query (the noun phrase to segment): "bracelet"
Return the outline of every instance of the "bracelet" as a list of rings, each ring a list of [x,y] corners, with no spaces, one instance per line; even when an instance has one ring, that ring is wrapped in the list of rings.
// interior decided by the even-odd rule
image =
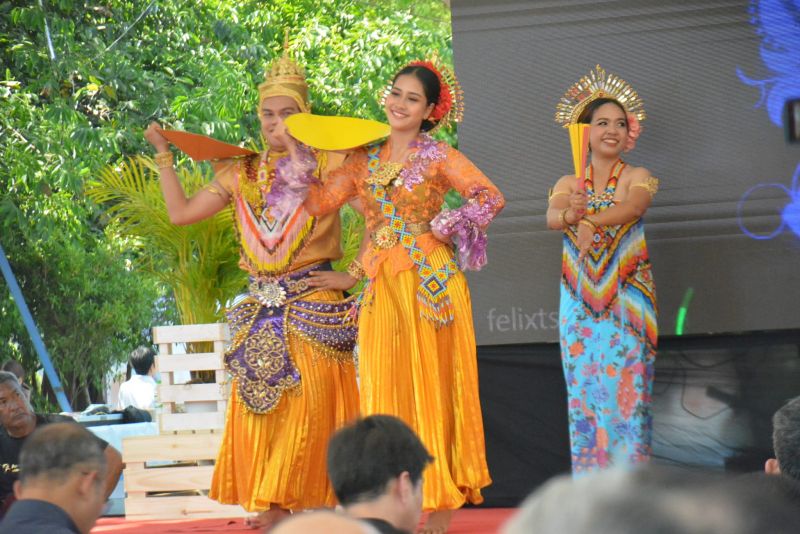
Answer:
[[[347,273],[351,276],[357,280],[359,280],[366,277],[366,272],[362,264],[357,260],[353,260],[349,265],[347,269]]]
[[[579,224],[582,224],[590,227],[593,231],[597,231],[598,228],[596,224],[589,219],[589,218],[585,216],[579,220]]]
[[[570,195],[570,193],[565,191],[560,191],[554,192],[551,188],[548,192],[548,201],[557,196],[562,195]]]
[[[566,208],[562,210],[561,211],[558,218],[561,225],[562,229],[566,229],[569,225],[566,220],[566,215],[567,211],[571,208]]]
[[[159,169],[168,168],[172,168],[174,159],[172,152],[163,152],[157,153],[154,157],[154,161]]]

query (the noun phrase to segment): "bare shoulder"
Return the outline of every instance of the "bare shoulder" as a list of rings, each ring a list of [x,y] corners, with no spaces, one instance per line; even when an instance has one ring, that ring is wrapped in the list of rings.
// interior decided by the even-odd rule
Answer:
[[[635,182],[645,180],[651,176],[650,172],[646,167],[627,166],[623,172],[622,176],[626,181]]]
[[[562,191],[571,192],[575,190],[577,186],[577,179],[575,175],[564,175],[557,181],[553,188],[553,191]]]

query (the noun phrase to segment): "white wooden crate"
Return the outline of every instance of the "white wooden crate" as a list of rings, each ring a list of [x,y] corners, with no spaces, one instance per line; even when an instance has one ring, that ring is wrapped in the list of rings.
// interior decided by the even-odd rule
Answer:
[[[207,494],[209,490],[216,457],[223,434],[206,432],[191,434],[165,434],[157,436],[145,436],[124,438],[122,452],[125,463],[124,477],[126,494],[125,505],[125,516],[136,520],[238,517],[248,515],[240,506],[221,504],[208,498]]]
[[[220,504],[208,498],[215,460],[221,443],[229,386],[223,362],[224,348],[229,336],[227,324],[193,325],[157,327],[153,329],[153,341],[159,348],[156,365],[161,377],[158,393],[161,406],[159,417],[160,436],[127,437],[123,442],[124,477],[126,494],[125,505],[125,516],[140,519],[168,519],[238,517],[247,515],[240,506]],[[188,384],[180,382],[176,375],[192,371],[214,371],[215,383]],[[210,342],[213,352],[185,354],[185,343]]]
[[[153,340],[160,350],[155,362],[162,379],[158,391],[161,407],[159,419],[159,428],[162,433],[182,431],[215,430],[223,430],[229,387],[223,361],[225,344],[229,338],[228,326],[223,323],[156,327],[153,330]],[[187,371],[214,371],[216,383],[200,384],[179,383],[176,374]],[[213,344],[213,352],[184,354],[182,344],[205,342]]]

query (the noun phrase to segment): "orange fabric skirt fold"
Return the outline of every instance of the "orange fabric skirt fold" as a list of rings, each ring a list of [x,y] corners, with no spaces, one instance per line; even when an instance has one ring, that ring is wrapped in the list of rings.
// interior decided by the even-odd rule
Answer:
[[[216,463],[209,497],[222,503],[239,505],[251,512],[263,511],[274,505],[296,511],[305,509],[334,506],[336,502],[326,471],[326,454],[328,440],[335,430],[356,418],[359,412],[354,363],[335,361],[315,351],[314,347],[295,335],[288,333],[291,356],[301,375],[301,386],[295,391],[285,393],[275,410],[267,414],[253,414],[238,400],[236,384],[232,384],[223,439]],[[338,301],[342,296],[339,292],[319,291],[305,300]]]
[[[457,509],[467,502],[477,504],[483,501],[480,490],[491,483],[486,460],[482,417],[480,404],[475,340],[470,297],[464,275],[459,272],[448,281],[448,290],[455,309],[455,319],[450,325],[437,330],[432,322],[419,318],[416,289],[420,281],[416,268],[394,273],[390,262],[382,262],[374,280],[374,294],[371,303],[362,309],[359,325],[359,351],[360,403],[362,415],[389,414],[399,417],[415,430],[435,460],[424,472],[423,506],[425,510]],[[434,268],[440,267],[453,255],[449,248],[442,246],[431,251],[428,258]]]

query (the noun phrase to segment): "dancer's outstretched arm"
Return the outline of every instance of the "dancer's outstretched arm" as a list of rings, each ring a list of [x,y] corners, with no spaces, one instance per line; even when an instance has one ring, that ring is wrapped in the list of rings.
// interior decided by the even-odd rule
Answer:
[[[160,182],[170,220],[175,225],[188,225],[202,220],[212,216],[224,208],[230,200],[230,194],[216,180],[191,197],[187,198],[169,157],[169,162],[159,163]],[[161,127],[157,122],[152,122],[145,131],[144,135],[147,140],[155,149],[158,154],[165,154],[169,153],[170,142],[160,133]],[[235,165],[230,160],[227,165]]]

